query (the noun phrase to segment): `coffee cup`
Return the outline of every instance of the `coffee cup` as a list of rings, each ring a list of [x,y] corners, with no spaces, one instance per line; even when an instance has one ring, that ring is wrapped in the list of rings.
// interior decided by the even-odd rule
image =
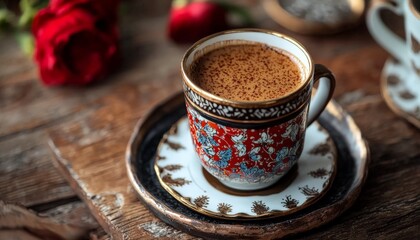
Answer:
[[[191,136],[198,157],[204,169],[225,185],[231,188],[239,190],[255,190],[265,188],[280,180],[297,163],[303,148],[306,128],[319,116],[331,98],[334,90],[335,81],[331,72],[322,65],[314,64],[309,54],[300,43],[288,36],[267,30],[257,29],[239,29],[214,34],[198,41],[185,53],[181,65],[184,92]],[[210,73],[195,67],[204,58],[209,59],[216,68],[211,70],[217,76],[230,70],[239,78],[259,79],[266,69],[280,69],[285,68],[281,62],[258,68],[262,63],[256,55],[266,55],[266,51],[275,51],[289,57],[299,71],[299,84],[292,90],[284,92],[280,89],[289,79],[290,72],[288,68],[285,74],[280,74],[282,84],[277,86],[273,83],[264,89],[269,90],[271,86],[280,93],[276,96],[268,96],[266,100],[249,93],[250,98],[240,100],[240,92],[225,96],[203,87],[200,77],[212,82],[212,78],[205,75]],[[234,86],[230,91],[234,93],[236,88],[246,89],[250,88],[239,85],[228,86],[228,77],[222,75],[221,80],[224,85],[216,86],[217,90],[224,90]],[[245,51],[253,51],[261,46],[261,52],[255,55],[247,52],[247,58],[235,56],[231,58],[230,53]],[[251,71],[241,75],[240,70],[244,65],[236,62],[250,60],[248,68],[256,68]],[[219,56],[228,56],[222,61],[210,56],[213,52]],[[316,92],[312,95],[313,86],[314,82],[319,82]],[[240,50],[223,49],[236,47]],[[252,88],[260,88],[254,84]],[[203,72],[195,73],[198,69]],[[222,53],[215,53],[218,49]]]
[[[420,0],[399,0],[390,2],[381,0],[383,1],[376,1],[372,2],[372,5],[367,14],[367,25],[370,32],[377,42],[383,47],[395,58],[409,68],[416,74],[418,79],[420,78]],[[380,13],[384,10],[390,10],[396,14],[404,17],[404,26],[406,37],[405,41],[384,24],[383,20],[381,18]]]

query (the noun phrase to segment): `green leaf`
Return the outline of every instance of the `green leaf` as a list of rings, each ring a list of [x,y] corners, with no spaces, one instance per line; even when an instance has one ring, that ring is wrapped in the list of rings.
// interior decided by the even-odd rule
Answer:
[[[7,21],[9,17],[10,13],[7,9],[0,9],[0,22]]]
[[[20,10],[23,12],[30,10],[34,9],[33,8],[33,6],[35,2],[34,0],[20,0]]]
[[[18,43],[20,46],[20,47],[25,54],[29,56],[32,56],[34,51],[34,39],[31,33],[29,32],[18,32],[16,36]]]
[[[25,11],[20,17],[18,23],[18,27],[22,29],[27,28],[29,27],[36,13],[36,11]]]
[[[32,5],[38,10],[44,8],[48,5],[49,1],[50,0],[35,0],[35,3]]]
[[[18,23],[18,27],[22,29],[29,27],[32,21],[38,10],[38,9],[34,7],[37,1],[33,0],[21,0],[20,3],[21,16],[20,17]]]
[[[13,16],[11,12],[9,10],[5,9],[0,9],[0,30],[2,30],[6,29],[12,25]]]
[[[191,2],[188,0],[173,0],[172,3],[172,8],[181,8],[186,6]]]

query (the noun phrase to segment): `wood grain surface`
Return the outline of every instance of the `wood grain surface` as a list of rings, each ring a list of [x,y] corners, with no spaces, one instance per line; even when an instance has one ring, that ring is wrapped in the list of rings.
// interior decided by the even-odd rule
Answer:
[[[163,223],[151,214],[136,198],[126,176],[124,166],[124,151],[135,122],[160,101],[180,89],[179,61],[188,46],[175,45],[166,39],[165,28],[170,1],[139,1],[126,1],[126,9],[121,23],[122,47],[124,58],[121,68],[104,82],[87,88],[45,88],[38,80],[36,70],[32,61],[21,53],[12,35],[0,35],[0,200],[19,203],[41,212],[77,201],[75,191],[86,204],[100,224],[115,239],[134,239],[167,238],[190,239],[194,238]],[[318,37],[297,35],[280,27],[265,14],[258,0],[237,1],[249,7],[259,27],[283,32],[292,36],[305,45],[315,61],[329,67],[336,76],[337,82],[335,97],[353,116],[370,144],[372,156],[368,179],[356,204],[340,217],[329,224],[313,231],[296,237],[304,239],[415,239],[420,237],[420,192],[419,188],[420,170],[418,162],[420,155],[420,131],[392,113],[385,104],[379,93],[379,75],[388,54],[374,42],[364,26],[337,35]],[[90,238],[95,239],[103,237],[103,231],[99,228]],[[53,167],[53,161],[60,167],[65,178]],[[83,208],[84,213],[73,217],[80,220],[87,210]],[[62,214],[60,219],[69,219],[69,214]],[[26,232],[15,232],[21,236]]]

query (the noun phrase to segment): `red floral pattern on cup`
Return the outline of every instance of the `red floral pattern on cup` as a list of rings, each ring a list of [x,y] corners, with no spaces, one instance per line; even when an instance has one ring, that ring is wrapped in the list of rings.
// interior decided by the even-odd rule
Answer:
[[[222,180],[226,180],[236,183],[252,183],[271,182],[287,173],[294,165],[302,152],[303,146],[308,106],[306,106],[303,111],[293,118],[282,123],[269,127],[257,129],[235,128],[216,123],[203,117],[195,110],[187,104],[187,109],[190,129],[193,142],[199,157],[206,170],[217,178]]]

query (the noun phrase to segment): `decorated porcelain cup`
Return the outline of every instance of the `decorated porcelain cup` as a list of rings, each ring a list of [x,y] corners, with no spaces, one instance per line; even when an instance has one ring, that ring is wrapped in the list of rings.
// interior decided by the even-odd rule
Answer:
[[[386,50],[402,63],[412,69],[415,74],[417,74],[418,79],[420,79],[420,0],[399,0],[390,2],[390,1],[379,0],[373,2],[367,16],[367,25],[372,35],[378,43],[382,45]],[[402,39],[385,25],[380,16],[380,12],[385,9],[389,10],[400,16],[404,16],[406,40]]]
[[[319,116],[331,98],[335,84],[334,76],[323,65],[315,65],[305,48],[298,41],[279,33],[258,29],[241,29],[218,33],[205,38],[197,42],[187,51],[182,60],[181,68],[183,77],[183,86],[191,136],[196,151],[203,167],[223,184],[231,188],[241,190],[255,190],[267,187],[275,183],[287,173],[297,162],[302,152],[306,127]],[[261,101],[236,101],[220,97],[202,89],[191,77],[191,66],[200,54],[210,49],[237,41],[247,42],[266,45],[290,53],[300,61],[304,69],[301,83],[297,89],[286,95],[273,99]],[[319,81],[316,91],[312,97],[313,83]]]

